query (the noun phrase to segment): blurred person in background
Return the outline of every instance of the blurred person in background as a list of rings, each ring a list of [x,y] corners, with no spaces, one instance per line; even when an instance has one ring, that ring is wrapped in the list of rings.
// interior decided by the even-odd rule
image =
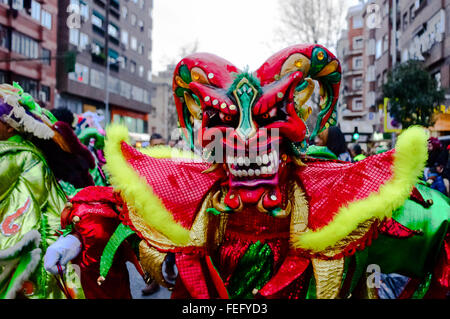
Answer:
[[[366,155],[364,154],[362,149],[360,145],[359,144],[355,144],[352,148],[351,151],[353,158],[352,162],[357,162],[362,160],[366,158]]]
[[[339,160],[344,161],[351,162],[352,159],[347,147],[347,143],[345,142],[345,138],[340,128],[336,126],[333,126],[326,129],[318,135],[318,137],[315,142],[317,146],[325,146],[332,152],[336,155]]]

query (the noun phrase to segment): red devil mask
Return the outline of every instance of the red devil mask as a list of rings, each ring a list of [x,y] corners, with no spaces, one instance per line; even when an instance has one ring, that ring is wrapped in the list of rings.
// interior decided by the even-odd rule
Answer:
[[[336,124],[336,107],[341,76],[340,64],[336,57],[321,45],[295,45],[282,50],[271,57],[255,72],[241,71],[227,61],[212,54],[198,53],[188,56],[179,62],[174,73],[173,88],[180,125],[192,148],[199,147],[203,148],[204,158],[218,167],[219,164],[227,173],[230,190],[224,201],[231,209],[236,210],[245,203],[262,205],[265,210],[272,211],[281,205],[281,195],[278,187],[284,174],[285,162],[299,160],[306,150],[308,139],[312,139],[327,127]],[[310,135],[305,122],[311,113],[311,108],[305,105],[313,93],[315,85],[313,80],[317,80],[320,86],[320,109],[317,122]],[[196,121],[201,124],[199,132],[195,132],[194,126]]]

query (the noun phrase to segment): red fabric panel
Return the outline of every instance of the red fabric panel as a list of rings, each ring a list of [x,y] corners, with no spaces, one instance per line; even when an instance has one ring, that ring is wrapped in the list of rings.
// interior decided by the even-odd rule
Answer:
[[[291,284],[295,280],[301,276],[307,268],[310,263],[310,260],[293,254],[289,254],[286,258],[281,266],[279,270],[270,280],[258,293],[262,296],[268,298],[275,295],[282,290]]]
[[[203,257],[197,254],[193,254],[175,253],[176,261],[176,265],[179,272],[179,275],[182,280],[184,288],[189,292],[191,298],[202,299],[209,299],[210,295],[208,291],[208,283],[207,285],[205,274],[207,271],[201,259]]]
[[[210,166],[206,163],[189,162],[173,159],[157,159],[143,154],[127,144],[122,142],[122,151],[126,160],[139,175],[144,177],[152,188],[154,192],[162,201],[167,210],[171,212],[175,220],[181,224],[184,228],[190,228],[194,220],[198,208],[207,192],[217,180],[218,176],[214,173],[206,174],[201,173]]]
[[[369,157],[364,160],[354,163],[348,163],[337,161],[332,162],[317,160],[307,160],[307,167],[299,169],[298,175],[304,187],[310,207],[308,226],[314,230],[320,229],[331,221],[339,208],[347,205],[354,201],[365,199],[372,193],[378,191],[380,187],[392,177],[392,170],[394,149],[391,151]]]

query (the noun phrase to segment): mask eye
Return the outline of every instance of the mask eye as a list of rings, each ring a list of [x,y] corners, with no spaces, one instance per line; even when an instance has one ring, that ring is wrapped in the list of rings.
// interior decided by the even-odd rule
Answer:
[[[219,115],[222,121],[226,123],[229,123],[233,121],[233,117],[230,115],[225,114],[221,113],[219,113]]]

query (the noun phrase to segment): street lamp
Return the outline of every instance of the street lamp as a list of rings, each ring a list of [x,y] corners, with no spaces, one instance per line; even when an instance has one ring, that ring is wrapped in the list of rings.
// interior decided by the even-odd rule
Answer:
[[[105,108],[105,123],[106,125],[110,123],[109,103],[109,83],[110,69],[111,65],[115,65],[119,63],[123,63],[124,59],[122,56],[118,57],[115,62],[111,63],[110,63],[109,59],[109,55],[107,58],[106,65],[107,65],[106,70],[106,89]]]

